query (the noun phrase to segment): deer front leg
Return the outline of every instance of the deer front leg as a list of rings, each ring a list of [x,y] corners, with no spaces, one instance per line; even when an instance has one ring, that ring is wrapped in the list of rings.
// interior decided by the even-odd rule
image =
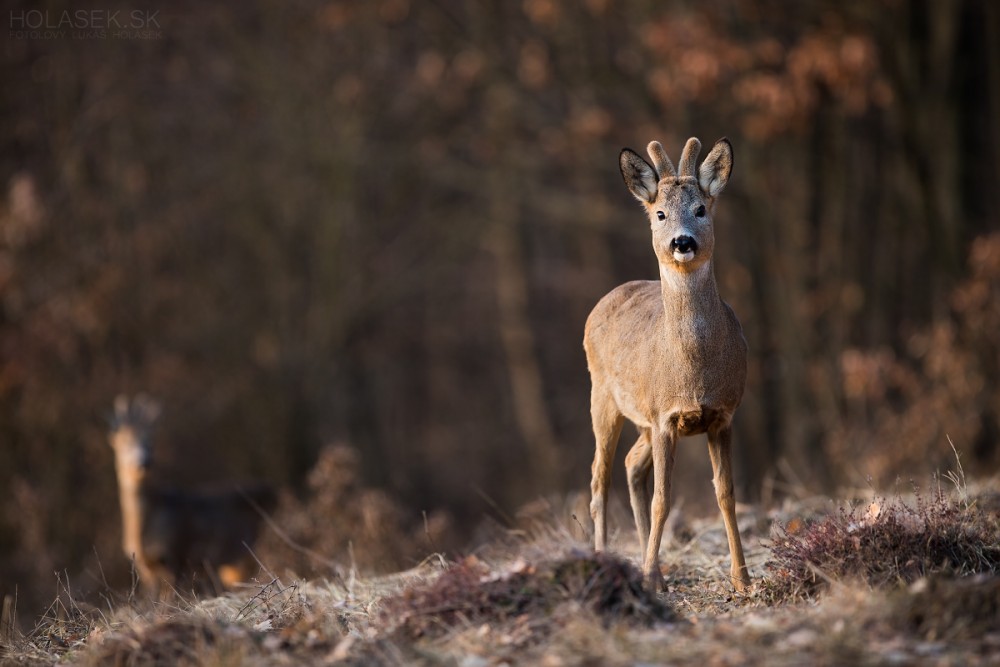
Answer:
[[[719,506],[726,527],[731,561],[731,580],[737,591],[743,591],[750,584],[750,580],[741,543],[736,517],[731,464],[731,424],[708,433],[709,451],[714,473],[713,481]]]
[[[651,448],[654,480],[651,507],[651,528],[649,540],[646,549],[643,571],[645,577],[652,590],[659,590],[662,584],[662,577],[659,570],[658,557],[665,522],[670,510],[671,478],[676,449],[677,433],[671,428],[663,430],[654,428],[651,435]]]
[[[606,513],[607,497],[611,479],[613,460],[624,419],[618,410],[610,394],[604,394],[594,391],[592,395],[592,418],[596,444],[594,460],[592,466],[592,480],[591,485],[592,497],[590,508],[592,519],[594,523],[594,538],[595,550],[600,551],[606,549],[606,536],[607,532]]]
[[[637,531],[640,547],[639,554],[645,556],[650,530],[650,496],[647,483],[649,474],[652,469],[652,450],[650,442],[650,429],[642,429],[639,438],[628,453],[625,460],[627,472],[630,500]]]

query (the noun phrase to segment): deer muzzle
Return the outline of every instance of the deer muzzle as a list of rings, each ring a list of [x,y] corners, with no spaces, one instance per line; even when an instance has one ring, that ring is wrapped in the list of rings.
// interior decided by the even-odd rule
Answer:
[[[679,262],[687,262],[693,259],[697,251],[698,245],[693,237],[686,235],[680,235],[671,240],[670,245],[670,250],[675,260]]]

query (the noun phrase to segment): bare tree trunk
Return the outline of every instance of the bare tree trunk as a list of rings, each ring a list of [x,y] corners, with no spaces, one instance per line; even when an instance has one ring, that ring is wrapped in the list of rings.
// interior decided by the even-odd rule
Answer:
[[[505,173],[498,168],[492,173],[490,195],[492,199],[490,205],[493,228],[488,241],[490,251],[494,257],[496,270],[496,291],[501,340],[505,353],[511,389],[514,412],[522,437],[532,456],[530,467],[538,491],[557,483],[558,448],[550,418],[547,411],[542,374],[536,354],[536,344],[528,310],[528,287],[524,262],[517,231],[518,227],[517,194],[510,186],[510,172]]]

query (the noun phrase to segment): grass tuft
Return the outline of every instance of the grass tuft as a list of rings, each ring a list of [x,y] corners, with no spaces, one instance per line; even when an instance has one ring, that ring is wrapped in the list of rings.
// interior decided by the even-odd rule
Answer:
[[[937,576],[921,579],[892,598],[891,618],[899,629],[917,636],[926,641],[942,641],[953,642],[973,640],[984,637],[991,633],[995,635],[1000,627],[1000,577],[984,574],[959,579]]]
[[[130,627],[108,637],[86,657],[92,665],[126,665],[205,664],[212,658],[233,657],[246,654],[246,646],[253,645],[252,634],[248,629],[239,625],[194,618],[165,619],[152,624]]]
[[[563,557],[532,565],[520,560],[508,571],[498,574],[473,556],[452,566],[430,583],[410,588],[383,601],[379,622],[393,632],[400,632],[411,637],[436,636],[460,624],[477,624],[512,621],[531,614],[550,613],[564,603],[575,603],[608,620],[628,619],[642,623],[673,619],[673,612],[643,587],[643,576],[633,565],[613,555],[573,550]]]
[[[772,602],[812,597],[824,590],[830,581],[856,578],[875,588],[911,583],[923,577],[938,574],[962,575],[1000,572],[1000,529],[996,515],[979,509],[975,503],[958,502],[939,490],[928,500],[918,494],[912,506],[899,499],[879,499],[866,506],[851,506],[814,523],[804,524],[794,521],[778,527],[771,548],[772,559],[765,565],[771,574],[764,581],[765,596]]]

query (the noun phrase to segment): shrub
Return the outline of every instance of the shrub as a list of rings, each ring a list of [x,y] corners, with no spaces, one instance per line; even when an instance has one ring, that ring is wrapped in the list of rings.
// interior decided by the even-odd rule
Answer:
[[[300,500],[287,491],[281,497],[270,527],[262,537],[258,551],[260,560],[271,569],[289,569],[301,576],[325,574],[342,566],[357,567],[365,572],[385,572],[412,566],[428,555],[447,546],[444,541],[451,526],[447,515],[438,511],[424,516],[410,510],[384,491],[365,486],[362,482],[359,452],[350,446],[337,445],[324,448],[307,479],[308,491],[305,498]]]
[[[496,574],[474,556],[452,566],[429,584],[413,587],[384,601],[380,617],[383,627],[412,636],[433,635],[463,622],[473,624],[502,622],[524,617],[533,613],[549,613],[563,603],[576,602],[604,619],[623,618],[647,622],[672,619],[672,612],[644,587],[642,574],[627,561],[608,554],[572,551],[564,557],[531,565],[522,561],[506,573]]]
[[[1000,232],[976,238],[969,251],[969,274],[949,295],[946,314],[908,337],[905,350],[895,351],[889,348],[844,350],[840,358],[840,394],[843,398],[843,410],[830,422],[827,448],[830,461],[843,472],[861,469],[876,479],[884,481],[914,470],[914,465],[923,464],[932,469],[944,466],[952,453],[944,444],[947,437],[971,451],[971,473],[993,473],[1000,458],[1000,341],[995,334],[1000,324]]]
[[[954,500],[939,490],[928,500],[918,494],[913,507],[899,499],[877,500],[864,507],[852,506],[811,524],[801,525],[794,521],[778,528],[770,548],[772,557],[766,566],[771,574],[765,579],[765,592],[773,600],[814,596],[830,581],[848,578],[861,580],[875,587],[912,582],[921,577],[937,573],[960,574],[1000,572],[1000,535],[996,515],[982,511],[974,503],[967,505]]]

